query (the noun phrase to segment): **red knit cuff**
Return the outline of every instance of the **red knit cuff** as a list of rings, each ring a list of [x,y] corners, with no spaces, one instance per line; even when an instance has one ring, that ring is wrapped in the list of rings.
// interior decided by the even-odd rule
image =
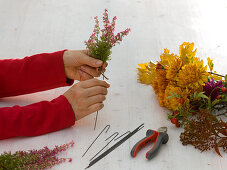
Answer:
[[[64,113],[64,119],[67,120],[66,124],[70,126],[74,125],[76,120],[74,112],[71,105],[68,101],[66,97],[63,95],[61,95],[57,98],[53,100],[58,100],[62,105],[64,108],[62,108],[66,111],[64,111],[65,115]]]

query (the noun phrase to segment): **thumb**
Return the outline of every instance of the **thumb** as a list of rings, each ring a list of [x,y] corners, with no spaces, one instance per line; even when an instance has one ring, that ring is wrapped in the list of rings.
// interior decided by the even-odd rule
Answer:
[[[79,59],[79,62],[82,64],[88,65],[92,67],[97,67],[95,68],[100,67],[101,67],[103,63],[103,61],[93,58],[85,54],[83,55],[81,55]]]

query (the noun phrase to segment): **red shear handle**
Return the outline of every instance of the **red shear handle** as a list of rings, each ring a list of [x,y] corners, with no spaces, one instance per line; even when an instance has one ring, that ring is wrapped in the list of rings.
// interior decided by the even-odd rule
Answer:
[[[144,147],[150,143],[155,141],[156,137],[157,139],[158,132],[154,131],[150,132],[149,137],[148,135],[144,138],[140,140],[140,141],[135,144],[131,151],[131,156],[134,157],[135,157],[138,152]]]
[[[169,137],[167,133],[163,132],[159,133],[158,131],[157,133],[157,137],[155,142],[154,145],[151,150],[149,150],[146,154],[146,158],[150,160],[151,159],[157,154],[159,149],[161,145],[162,144],[166,144],[168,141]]]

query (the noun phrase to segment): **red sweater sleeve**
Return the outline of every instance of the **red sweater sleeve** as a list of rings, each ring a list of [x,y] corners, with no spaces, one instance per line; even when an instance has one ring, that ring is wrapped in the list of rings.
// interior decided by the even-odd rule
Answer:
[[[75,121],[75,117],[71,106],[65,97],[62,95],[57,98],[49,102],[47,101],[42,101],[37,103],[22,107],[18,106],[10,107],[0,108],[0,139],[4,139],[17,136],[36,136],[55,131],[74,125]]]
[[[64,70],[63,59],[64,50],[52,53],[46,53],[34,55],[30,57],[26,57],[23,59],[10,59],[0,60],[0,97],[14,96],[18,95],[31,93],[63,86],[70,85],[74,82],[66,78]],[[10,107],[0,108],[0,139],[4,139],[17,136],[33,136],[40,135],[62,129],[71,126],[75,123],[75,117],[71,106],[64,96],[61,96],[49,102],[45,101],[22,107],[18,106]]]
[[[5,97],[31,93],[50,89],[59,87],[73,84],[73,80],[70,80],[66,78],[64,70],[63,58],[63,54],[65,50],[52,53],[44,53],[35,55],[21,59],[8,59],[0,60],[0,97]]]

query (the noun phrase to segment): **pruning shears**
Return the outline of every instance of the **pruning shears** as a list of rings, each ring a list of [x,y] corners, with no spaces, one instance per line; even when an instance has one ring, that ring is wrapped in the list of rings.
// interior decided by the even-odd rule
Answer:
[[[149,144],[153,142],[154,142],[154,144],[152,148],[146,153],[146,158],[149,160],[153,158],[158,152],[159,149],[162,144],[166,144],[168,141],[169,137],[167,133],[167,127],[160,127],[157,131],[149,129],[148,129],[146,133],[146,137],[145,137],[135,144],[131,151],[131,156],[134,157],[135,157],[140,150]]]

